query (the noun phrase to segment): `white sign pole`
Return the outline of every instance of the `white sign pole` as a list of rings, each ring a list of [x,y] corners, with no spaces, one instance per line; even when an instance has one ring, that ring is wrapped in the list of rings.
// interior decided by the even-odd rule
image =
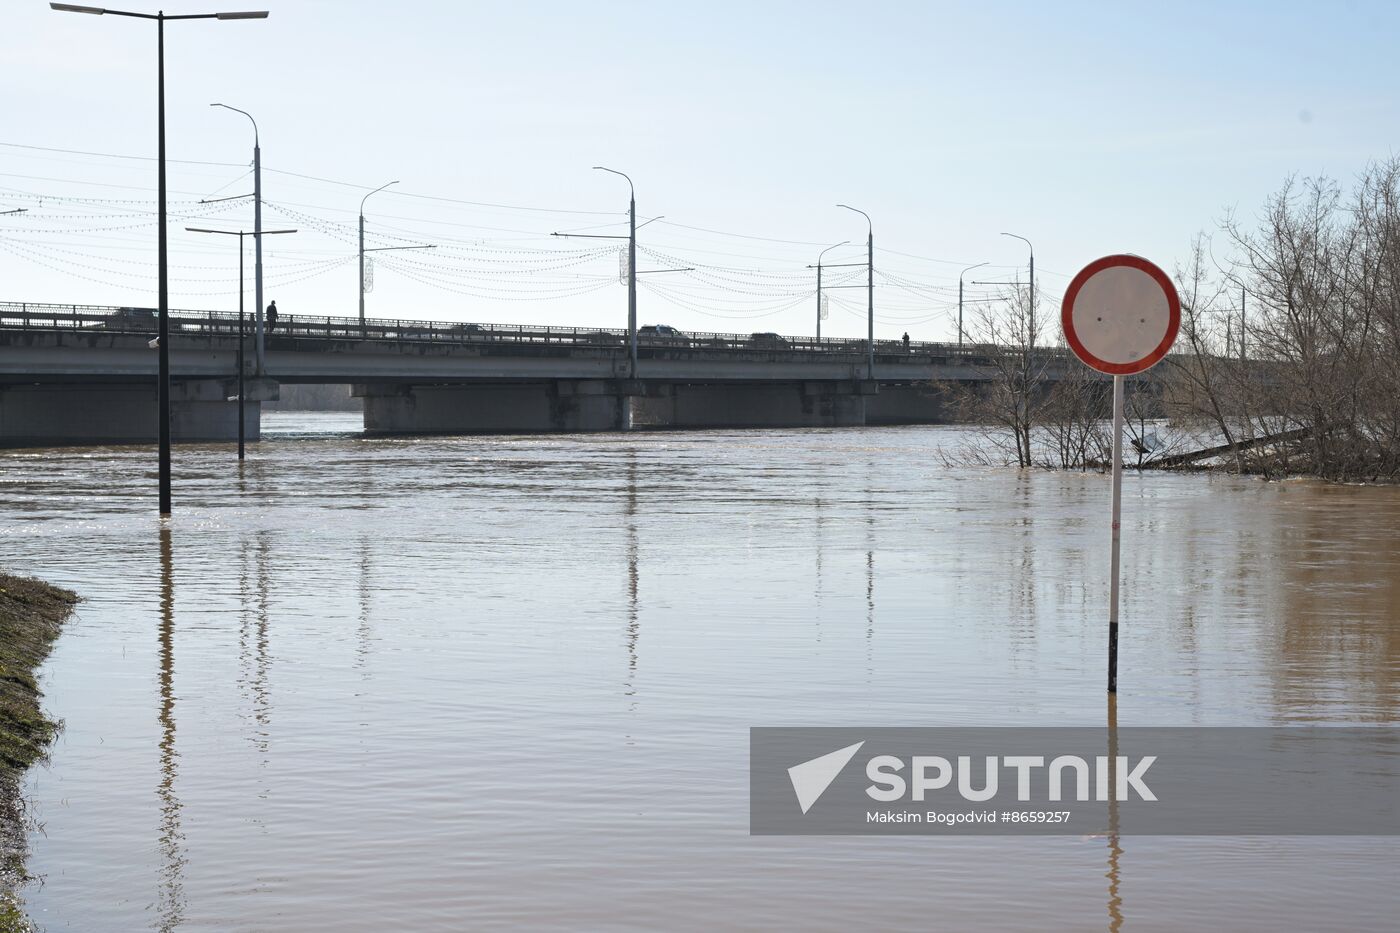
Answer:
[[[1124,375],[1113,375],[1113,421],[1111,482],[1112,488],[1111,560],[1111,568],[1108,655],[1108,691],[1112,694],[1117,692],[1117,671],[1120,571],[1120,536],[1122,469],[1122,439],[1124,424]]]

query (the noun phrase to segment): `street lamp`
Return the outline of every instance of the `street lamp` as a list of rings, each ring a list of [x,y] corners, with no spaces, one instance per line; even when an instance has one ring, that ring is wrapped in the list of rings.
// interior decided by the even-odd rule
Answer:
[[[364,204],[370,196],[391,186],[400,183],[396,180],[387,183],[369,192],[363,197],[359,213],[359,317],[362,334],[364,330],[366,321],[365,308],[365,257],[364,234],[365,225],[364,210]]]
[[[139,13],[60,3],[50,3],[51,8],[58,11],[99,15],[109,14],[156,21],[158,34],[158,343],[159,358],[157,387],[158,391],[158,448],[159,514],[164,517],[171,515],[170,413],[168,317],[168,270],[166,180],[164,38],[164,24],[168,20],[216,19],[220,20],[259,19],[268,17],[267,11],[229,12],[172,15]]]
[[[254,185],[254,229],[253,233],[255,246],[255,349],[256,371],[261,375],[265,368],[263,280],[262,255],[260,145],[258,128],[255,119],[247,112],[223,103],[213,103],[209,106],[227,109],[245,116],[252,122],[255,135],[253,155]]]
[[[818,262],[815,267],[817,272],[817,281],[816,285],[817,301],[816,339],[820,344],[821,336],[822,304],[822,273],[823,265],[822,260],[826,253],[841,246],[848,245],[850,241],[843,241],[828,247],[819,253]]]
[[[245,378],[244,347],[246,340],[244,330],[244,258],[243,238],[248,235],[253,235],[255,239],[264,233],[269,235],[296,233],[295,229],[247,232],[243,231],[231,231],[186,227],[187,231],[199,233],[230,235],[239,237],[239,310],[237,366],[238,432],[238,458],[241,462],[245,456]],[[257,335],[261,337],[260,327]]]
[[[593,166],[593,170],[599,170],[620,176],[628,181],[630,194],[629,205],[629,225],[628,248],[629,252],[628,303],[628,319],[630,378],[636,379],[638,367],[637,319],[636,219],[635,188],[630,176],[620,171],[601,166]]]
[[[1029,290],[1028,336],[1027,336],[1029,350],[1034,350],[1035,326],[1035,310],[1036,298],[1034,268],[1034,250],[1030,240],[1022,236],[1012,233],[1002,232],[1001,235],[1018,239],[1026,243],[1030,250],[1029,271]]]
[[[873,380],[874,376],[874,348],[873,344],[874,316],[873,293],[873,223],[868,215],[863,211],[845,204],[838,204],[837,207],[847,209],[859,213],[866,218],[869,230],[868,241],[868,372],[867,378]]]
[[[958,346],[962,347],[964,340],[963,315],[963,290],[964,286],[963,275],[968,271],[987,265],[987,261],[969,266],[960,272],[959,279],[958,306]]]

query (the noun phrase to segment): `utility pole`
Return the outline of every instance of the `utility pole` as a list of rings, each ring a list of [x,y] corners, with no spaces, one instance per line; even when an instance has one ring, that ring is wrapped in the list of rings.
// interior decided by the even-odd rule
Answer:
[[[637,217],[634,189],[629,197],[629,238],[628,245],[629,267],[628,296],[628,315],[630,378],[636,379],[638,370],[637,303]],[[629,177],[629,186],[632,184]]]
[[[868,234],[868,259],[867,263],[868,281],[868,364],[867,379],[874,380],[874,342],[873,327],[874,323],[873,284],[873,223]]]
[[[1022,236],[1012,233],[1003,232],[1002,235],[1018,239],[1026,243],[1030,249],[1029,272],[1030,284],[1028,318],[1028,333],[1027,337],[1028,349],[1033,353],[1036,330],[1035,314],[1036,310],[1036,300],[1034,254],[1033,245],[1030,240]]]
[[[255,142],[253,156],[254,184],[254,228],[253,232],[255,248],[255,303],[254,326],[255,337],[254,346],[256,374],[261,375],[265,373],[264,319],[261,209],[260,136],[255,119],[247,112],[223,103],[214,103],[209,106],[231,110],[244,115],[252,122],[255,134]]]
[[[838,207],[854,211],[861,214],[867,219],[868,227],[868,239],[867,243],[868,251],[867,265],[868,277],[867,288],[868,298],[867,379],[874,380],[874,314],[873,291],[873,223],[867,213],[844,204],[837,204]]]
[[[245,443],[246,433],[245,410],[246,395],[245,374],[245,315],[244,258],[243,239],[240,234],[239,241],[239,297],[238,320],[238,345],[236,357],[237,373],[238,439],[237,454],[240,462],[245,459]],[[260,306],[260,294],[257,300]],[[261,333],[260,326],[257,332]]]
[[[628,378],[635,380],[638,376],[637,293],[637,275],[646,274],[693,271],[693,267],[651,270],[637,270],[637,232],[638,228],[634,185],[630,176],[620,171],[602,166],[592,166],[593,170],[599,170],[623,177],[629,183],[629,233],[625,238],[628,242]],[[552,236],[568,238],[624,239],[618,236],[559,232],[555,231]],[[663,218],[659,216],[648,219],[647,224]]]
[[[635,187],[629,176],[622,172],[602,166],[593,166],[593,170],[599,170],[620,176],[629,182],[629,205],[628,266],[628,335],[629,357],[629,378],[636,380],[638,369],[637,314],[637,302],[636,217]]]
[[[819,343],[821,339],[822,305],[823,293],[822,282],[823,258],[826,252],[844,245],[848,245],[850,241],[843,241],[820,251],[818,262],[815,266],[817,275],[816,280],[817,313],[816,318],[816,338]]]
[[[258,375],[263,375],[265,370],[264,302],[262,244],[261,207],[260,139],[254,122],[255,134],[254,163],[254,234],[255,256],[255,350],[256,370]],[[240,432],[240,459],[242,455],[241,441],[242,436]],[[240,398],[240,419],[242,416],[242,402]]]
[[[359,241],[359,290],[358,302],[360,327],[363,335],[366,321],[365,308],[365,256],[364,233],[365,229],[364,204],[370,196],[388,187],[400,183],[396,180],[387,183],[371,191],[362,198],[358,221]]]
[[[958,346],[962,348],[964,341],[963,312],[964,284],[963,275],[968,271],[987,265],[987,261],[969,266],[960,272],[959,280],[958,303]]]

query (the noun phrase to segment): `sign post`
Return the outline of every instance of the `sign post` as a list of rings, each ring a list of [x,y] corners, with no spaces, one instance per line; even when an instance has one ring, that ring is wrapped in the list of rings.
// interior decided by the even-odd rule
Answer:
[[[1113,396],[1110,591],[1108,652],[1108,691],[1116,694],[1119,614],[1122,439],[1124,420],[1124,377],[1146,371],[1166,356],[1178,334],[1180,320],[1180,300],[1170,278],[1155,264],[1134,255],[1119,254],[1102,257],[1083,268],[1071,281],[1062,303],[1061,318],[1067,344],[1079,359],[1094,370],[1113,376]]]

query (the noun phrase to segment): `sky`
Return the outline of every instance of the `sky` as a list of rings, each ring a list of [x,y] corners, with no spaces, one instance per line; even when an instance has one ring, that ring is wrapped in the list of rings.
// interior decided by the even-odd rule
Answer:
[[[253,114],[262,140],[264,229],[297,228],[298,233],[264,238],[266,292],[285,316],[358,314],[356,225],[362,197],[385,182],[399,182],[365,201],[367,246],[429,246],[374,252],[369,317],[623,328],[627,301],[618,254],[624,240],[551,237],[555,231],[625,236],[628,184],[594,164],[627,172],[637,191],[639,236],[639,321],[697,332],[812,334],[818,322],[814,262],[828,245],[827,263],[864,263],[867,222],[840,202],[868,212],[874,228],[877,336],[954,339],[959,270],[986,261],[966,277],[967,312],[1027,276],[1027,238],[1034,243],[1040,306],[1053,310],[1074,272],[1101,254],[1133,251],[1171,271],[1199,230],[1212,231],[1230,211],[1249,221],[1290,175],[1350,178],[1397,149],[1400,3],[866,3],[400,2],[293,0],[165,0],[166,14],[268,8],[267,20],[170,22],[165,30],[172,308],[236,310],[239,297],[237,239],[185,232],[187,226],[252,229],[251,122],[210,103],[223,102]],[[0,216],[0,300],[151,307],[156,304],[156,25],[148,21],[53,12],[43,0],[2,0],[0,187]],[[864,336],[866,308],[861,265],[827,268],[828,336]],[[1215,259],[1228,264],[1228,247],[1216,237]],[[246,302],[253,303],[250,243]]]

